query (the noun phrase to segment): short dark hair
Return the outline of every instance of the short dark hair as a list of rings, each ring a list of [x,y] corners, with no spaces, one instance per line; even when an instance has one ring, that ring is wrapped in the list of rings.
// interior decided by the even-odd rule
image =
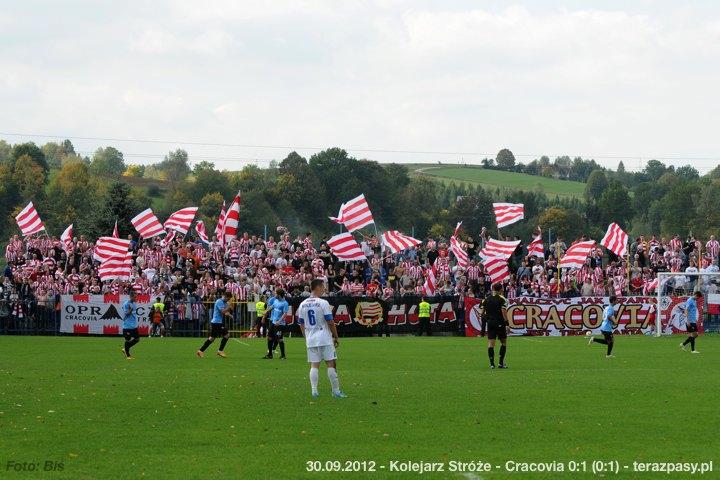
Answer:
[[[694,293],[694,297],[695,296],[699,298],[703,297],[703,293],[701,291],[697,291]]]
[[[313,279],[310,284],[310,289],[313,290],[320,286],[324,286],[324,281],[321,279]]]
[[[285,293],[284,289],[280,288],[279,287],[276,291],[276,295],[279,296],[284,296],[285,294]]]
[[[612,304],[612,302],[616,302],[617,300],[617,296],[615,295],[613,295],[609,297],[609,300]]]
[[[232,293],[230,291],[226,291],[223,293],[223,297],[226,298],[232,298]]]
[[[495,292],[500,292],[502,289],[502,285],[499,283],[494,283],[492,286],[492,290]]]

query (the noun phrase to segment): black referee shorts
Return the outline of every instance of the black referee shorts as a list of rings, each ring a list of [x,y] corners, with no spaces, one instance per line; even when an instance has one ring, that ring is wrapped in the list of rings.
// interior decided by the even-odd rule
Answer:
[[[696,323],[688,323],[690,322],[686,323],[686,327],[687,333],[693,333],[698,332],[698,328]]]
[[[215,338],[216,337],[220,337],[225,335],[228,333],[228,329],[225,327],[224,323],[211,323],[210,325],[211,327],[210,336]]]
[[[491,323],[487,323],[487,338],[490,340],[500,339],[502,340],[507,338],[507,327],[503,324]]]

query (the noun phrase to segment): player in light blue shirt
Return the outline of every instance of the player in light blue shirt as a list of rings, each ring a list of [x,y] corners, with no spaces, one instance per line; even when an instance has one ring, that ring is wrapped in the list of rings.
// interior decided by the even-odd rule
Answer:
[[[618,302],[616,295],[609,298],[609,305],[604,308],[603,315],[603,319],[600,330],[604,338],[600,339],[594,338],[590,332],[588,332],[588,344],[598,343],[607,345],[607,350],[606,357],[609,358],[613,357],[612,352],[614,344],[613,331],[617,322],[616,317],[617,313],[617,309],[615,306]]]
[[[283,336],[286,327],[285,316],[289,310],[289,304],[285,298],[285,291],[280,288],[276,290],[276,295],[268,300],[267,310],[265,314],[265,321],[269,316],[268,347],[268,353],[262,358],[267,359],[272,359],[275,348],[279,345],[281,352],[281,360],[286,358]]]
[[[699,315],[697,301],[702,302],[703,296],[702,292],[696,291],[692,297],[688,298],[684,306],[680,307],[684,310],[686,318],[686,328],[689,336],[680,346],[682,350],[685,350],[685,345],[690,344],[692,353],[700,353],[695,348],[695,344],[698,333],[698,328],[697,324]]]
[[[223,352],[229,338],[229,332],[227,328],[224,324],[225,315],[229,313],[232,309],[230,303],[233,295],[227,290],[222,296],[216,300],[213,307],[213,311],[210,323],[210,333],[208,337],[196,354],[199,358],[203,358],[205,350],[212,344],[215,338],[222,337],[221,343],[217,352],[217,355],[225,359],[227,355]]]
[[[123,335],[125,339],[124,346],[122,350],[123,353],[128,360],[134,359],[129,352],[131,348],[140,341],[140,337],[138,329],[137,306],[135,302],[136,300],[136,292],[131,290],[129,295],[129,299],[124,302],[121,307],[123,320]]]

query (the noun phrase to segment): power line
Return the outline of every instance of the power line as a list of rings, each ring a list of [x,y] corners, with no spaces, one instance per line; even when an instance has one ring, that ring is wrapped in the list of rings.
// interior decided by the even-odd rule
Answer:
[[[38,138],[65,139],[127,143],[166,144],[239,148],[275,149],[280,150],[323,150],[328,147],[293,146],[289,145],[263,145],[183,141],[152,139],[134,139],[103,137],[90,137],[67,135],[55,135],[0,132],[0,135],[7,136]],[[580,157],[587,159],[624,160],[636,160],[651,159],[671,161],[720,161],[720,156],[672,155],[635,155],[603,154],[532,154],[514,153],[514,157],[533,158],[538,158],[542,156],[555,157],[561,156]],[[364,153],[387,153],[402,154],[472,156],[494,158],[495,153],[448,151],[416,150],[351,147],[345,147],[346,150]],[[218,160],[227,159],[223,157]]]
[[[200,156],[194,155],[188,160],[191,162],[195,162],[199,160],[209,160],[221,162],[225,161],[227,162],[231,161],[258,162],[269,162],[274,159],[268,158],[238,157],[232,157],[224,156],[220,157],[212,156]],[[123,152],[123,158],[138,158],[157,159],[161,159],[165,157],[165,154],[147,153],[127,153]],[[90,151],[75,151],[79,155],[92,155],[96,152]]]

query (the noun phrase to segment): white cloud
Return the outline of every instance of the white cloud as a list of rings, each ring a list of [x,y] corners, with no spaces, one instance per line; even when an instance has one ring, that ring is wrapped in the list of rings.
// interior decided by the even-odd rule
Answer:
[[[0,32],[4,61],[0,76],[0,98],[4,113],[0,130],[116,137],[167,138],[228,143],[366,147],[491,153],[507,146],[519,154],[601,154],[645,157],[687,154],[720,156],[714,137],[720,103],[715,93],[720,76],[720,22],[705,10],[670,4],[634,4],[625,10],[601,10],[588,1],[584,8],[522,6],[494,9],[476,3],[403,2],[399,0],[336,2],[315,0],[276,2],[169,2],[133,12],[114,10],[78,15],[72,8],[32,12],[10,11],[1,15],[16,19]],[[72,28],[41,32],[30,27],[45,16],[72,19]],[[457,160],[455,156],[437,157],[377,153],[370,156],[383,160]],[[226,149],[214,155],[271,157],[278,151]],[[126,149],[163,152],[167,146],[139,144]],[[208,153],[193,146],[190,154]]]
[[[175,49],[179,46],[179,42],[175,35],[167,31],[157,28],[150,28],[141,32],[138,37],[129,39],[131,48],[140,52],[154,54],[165,54]]]

